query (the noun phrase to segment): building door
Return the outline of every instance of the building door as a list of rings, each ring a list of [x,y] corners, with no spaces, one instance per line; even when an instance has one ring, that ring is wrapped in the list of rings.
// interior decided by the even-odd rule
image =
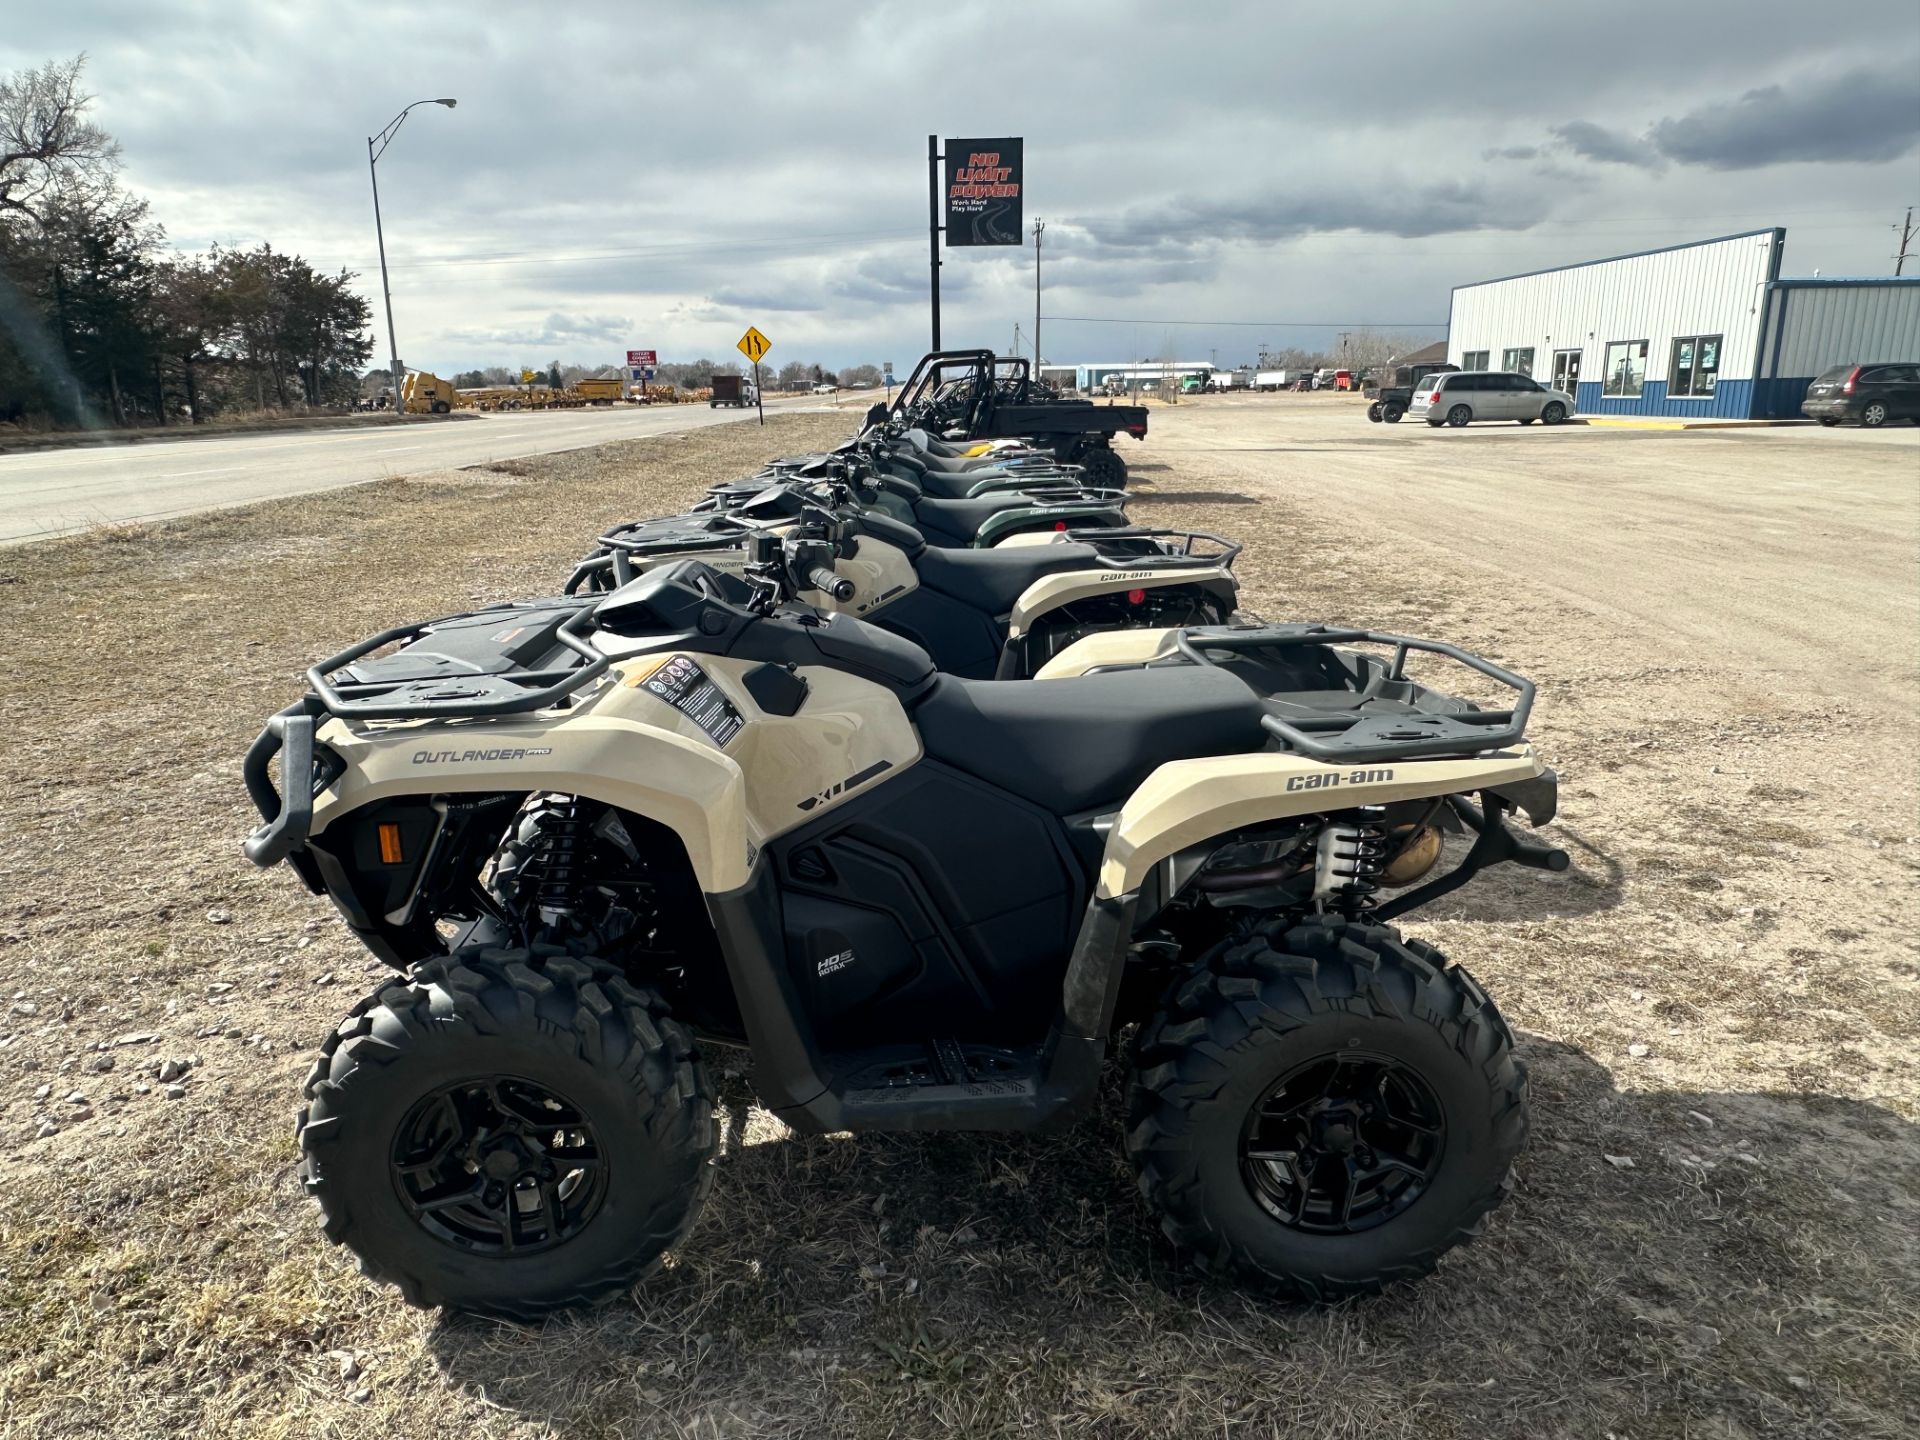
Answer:
[[[1552,388],[1576,397],[1582,351],[1578,349],[1555,350],[1554,357]]]

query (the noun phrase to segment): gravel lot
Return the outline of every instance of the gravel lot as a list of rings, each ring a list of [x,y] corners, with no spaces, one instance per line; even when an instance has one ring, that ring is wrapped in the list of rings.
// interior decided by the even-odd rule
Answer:
[[[552,589],[600,526],[677,504],[767,454],[818,447],[845,432],[846,417],[805,415],[426,476],[0,553],[0,1223],[0,1435],[965,1436],[1906,1437],[1920,1408],[1920,955],[1917,951],[1920,433],[1370,427],[1345,399],[1211,396],[1154,412],[1151,440],[1128,448],[1143,520],[1235,535],[1250,609],[1435,634],[1479,649],[1541,683],[1535,736],[1560,774],[1568,876],[1492,875],[1416,917],[1411,928],[1474,968],[1516,1026],[1535,1079],[1536,1130],[1512,1201],[1427,1284],[1330,1311],[1273,1306],[1190,1277],[1160,1243],[1120,1153],[1115,1084],[1101,1116],[1060,1137],[789,1137],[728,1077],[733,1121],[712,1202],[680,1255],[628,1302],[528,1329],[408,1312],[320,1240],[294,1178],[291,1112],[312,1049],[377,970],[291,876],[245,865],[241,751],[311,659],[401,619]]]

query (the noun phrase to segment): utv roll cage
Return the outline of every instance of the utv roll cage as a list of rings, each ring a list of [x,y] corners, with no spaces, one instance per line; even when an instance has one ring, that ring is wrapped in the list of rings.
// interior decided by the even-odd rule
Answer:
[[[886,415],[900,425],[922,424],[945,437],[972,440],[1031,437],[1059,452],[1123,433],[1143,441],[1149,420],[1144,406],[1110,404],[1097,406],[1089,401],[1051,398],[1036,389],[1026,358],[997,356],[989,349],[929,352],[916,364]]]

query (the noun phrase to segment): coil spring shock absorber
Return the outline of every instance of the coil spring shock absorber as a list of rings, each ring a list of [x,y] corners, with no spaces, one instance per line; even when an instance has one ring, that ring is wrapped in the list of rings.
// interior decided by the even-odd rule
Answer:
[[[553,925],[571,914],[575,876],[585,830],[577,799],[569,797],[553,804],[547,811],[540,826],[540,863],[536,903],[539,915],[545,924]]]
[[[1363,909],[1372,903],[1371,897],[1379,888],[1377,880],[1390,852],[1382,812],[1369,807],[1351,813],[1351,817],[1329,822],[1317,838],[1313,898],[1316,909],[1324,911],[1330,903],[1345,909]]]

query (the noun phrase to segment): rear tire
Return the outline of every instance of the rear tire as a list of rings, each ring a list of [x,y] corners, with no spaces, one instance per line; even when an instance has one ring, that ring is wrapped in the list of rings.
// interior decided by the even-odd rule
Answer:
[[[610,1296],[638,1282],[691,1227],[712,1182],[716,1132],[712,1089],[694,1045],[657,996],[634,986],[608,965],[515,949],[472,947],[423,965],[364,999],[326,1042],[306,1082],[297,1130],[305,1187],[322,1212],[326,1235],[358,1253],[364,1275],[397,1286],[410,1305],[453,1307],[521,1319]]]
[[[1540,418],[1548,425],[1557,425],[1564,422],[1567,413],[1564,405],[1560,402],[1550,402],[1544,407]]]
[[[1431,1272],[1444,1252],[1477,1236],[1511,1187],[1511,1168],[1527,1133],[1527,1079],[1505,1021],[1477,983],[1433,949],[1385,927],[1333,919],[1221,945],[1201,963],[1142,1028],[1135,1047],[1127,1143],[1143,1192],[1173,1242],[1211,1269],[1230,1271],[1287,1294],[1318,1301],[1365,1293]]]
[[[1376,401],[1368,406],[1366,413],[1367,418],[1370,422],[1379,423],[1383,421],[1383,407]]]
[[[1468,406],[1463,404],[1452,407],[1448,412],[1446,418],[1446,424],[1457,428],[1467,426],[1472,418],[1472,412]]]
[[[1818,424],[1823,427],[1837,427],[1840,423],[1838,419],[1829,417],[1818,417]]]
[[[1866,428],[1878,428],[1886,423],[1890,415],[1885,402],[1868,402],[1862,409],[1860,416],[1860,424]]]
[[[1108,446],[1094,446],[1085,451],[1077,463],[1082,466],[1086,484],[1096,488],[1121,489],[1127,484],[1128,472],[1125,461]]]

